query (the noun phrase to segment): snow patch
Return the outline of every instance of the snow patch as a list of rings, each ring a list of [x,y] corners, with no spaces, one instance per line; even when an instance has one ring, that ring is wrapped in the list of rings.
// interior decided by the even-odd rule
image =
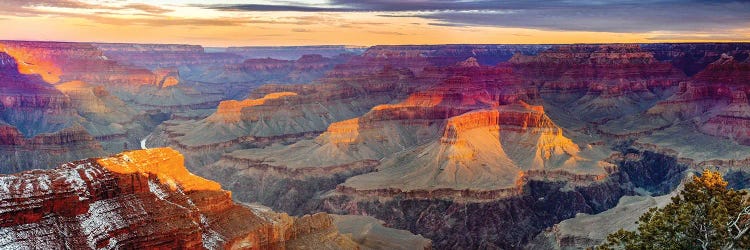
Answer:
[[[149,179],[148,184],[150,192],[156,195],[159,199],[163,200],[169,196],[164,190],[162,190],[158,183],[156,183]]]
[[[211,229],[207,219],[204,214],[200,214],[200,219],[201,225],[203,229],[202,236],[203,246],[207,249],[222,249],[222,243],[225,241],[221,235],[217,232]]]

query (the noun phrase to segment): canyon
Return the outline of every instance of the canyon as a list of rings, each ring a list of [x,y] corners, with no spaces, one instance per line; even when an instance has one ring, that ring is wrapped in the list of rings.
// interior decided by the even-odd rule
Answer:
[[[166,148],[130,151],[104,158],[93,158],[67,163],[50,170],[36,170],[1,176],[0,223],[4,235],[0,241],[0,247],[7,248],[47,247],[56,248],[148,248],[267,249],[271,248],[280,249],[314,245],[324,249],[358,249],[358,244],[338,231],[331,216],[324,213],[294,217],[270,211],[262,207],[242,205],[232,201],[230,192],[221,189],[219,184],[191,174],[184,168],[182,156],[177,151]],[[355,223],[339,222],[354,231],[358,230]],[[391,235],[400,236],[406,232],[399,232]]]
[[[592,247],[618,228],[633,229],[632,221],[650,207],[664,205],[686,176],[708,167],[726,174],[732,186],[745,189],[750,146],[750,89],[750,43],[517,45],[382,45],[367,47],[328,46],[207,48],[191,45],[121,44],[0,41],[0,163],[1,194],[0,222],[10,237],[0,237],[0,246],[39,244],[51,247],[115,248],[119,247],[296,248],[317,244],[326,249],[371,249],[386,248],[423,249],[563,249]],[[57,228],[65,234],[43,234]]]

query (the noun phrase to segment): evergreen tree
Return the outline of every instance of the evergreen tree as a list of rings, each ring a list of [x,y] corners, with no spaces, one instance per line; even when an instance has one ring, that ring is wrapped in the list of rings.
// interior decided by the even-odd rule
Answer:
[[[746,233],[750,228],[750,200],[746,199],[747,191],[741,190],[727,189],[727,183],[718,172],[705,170],[700,177],[693,177],[692,181],[686,184],[680,194],[672,198],[672,202],[663,208],[652,208],[639,218],[638,228],[635,232],[631,231],[620,230],[608,236],[607,241],[596,249],[746,249],[750,248],[750,233]]]

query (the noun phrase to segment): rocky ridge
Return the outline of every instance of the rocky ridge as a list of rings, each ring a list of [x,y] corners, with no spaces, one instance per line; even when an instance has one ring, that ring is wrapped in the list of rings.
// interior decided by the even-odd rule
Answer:
[[[106,158],[82,160],[65,164],[56,169],[31,171],[1,176],[0,221],[4,237],[0,237],[0,246],[6,247],[95,248],[135,248],[152,247],[217,249],[222,248],[291,248],[314,245],[328,249],[356,249],[357,245],[347,237],[338,233],[331,217],[325,214],[317,214],[297,218],[271,212],[256,210],[234,203],[229,192],[221,190],[220,185],[189,173],[182,164],[183,158],[178,152],[170,149],[152,149],[127,152]]]

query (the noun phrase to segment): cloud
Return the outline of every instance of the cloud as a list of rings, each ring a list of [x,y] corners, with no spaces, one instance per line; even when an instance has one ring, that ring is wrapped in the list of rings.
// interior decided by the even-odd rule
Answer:
[[[728,30],[750,26],[750,2],[734,2],[730,1],[706,3],[695,1],[684,3],[662,2],[653,2],[648,4],[624,3],[615,3],[595,5],[558,5],[545,8],[518,8],[513,11],[500,13],[486,12],[466,12],[456,11],[431,13],[420,16],[435,20],[445,23],[472,26],[492,26],[530,28],[546,30],[620,32],[685,31]]]
[[[368,32],[373,34],[388,35],[393,35],[400,36],[409,35],[404,33],[399,32],[381,31],[368,31]]]
[[[276,5],[264,4],[212,4],[193,5],[193,6],[211,9],[229,11],[285,11],[308,12],[391,12],[414,11],[467,10],[501,10],[505,8],[500,3],[508,1],[486,0],[460,1],[448,0],[433,0],[429,1],[419,0],[333,0],[325,7],[301,4]]]
[[[304,12],[355,12],[360,10],[349,8],[332,8],[296,5],[277,5],[255,4],[217,4],[211,5],[197,4],[190,6],[196,7],[200,7],[208,9],[220,10],[225,11],[281,11]]]
[[[518,28],[528,28],[546,30],[579,31],[632,32],[726,30],[750,27],[750,1],[717,0],[711,1],[689,0],[657,0],[647,1],[625,0],[576,1],[562,0],[530,0],[526,1],[496,0],[468,0],[464,1],[442,0],[425,1],[421,0],[331,0],[328,5],[318,6],[299,4],[277,5],[248,4],[212,5],[200,5],[205,8],[227,11],[253,11],[257,12],[276,11],[321,12],[383,12],[378,16],[387,17],[418,17],[432,20],[431,25],[448,26],[484,26]]]
[[[15,16],[24,16],[55,15],[62,16],[70,12],[65,12],[60,10],[92,10],[97,11],[93,14],[117,14],[117,11],[130,10],[135,10],[151,14],[162,14],[174,11],[163,7],[140,3],[134,3],[122,5],[104,4],[93,4],[76,0],[2,0],[0,3],[0,14]]]
[[[750,40],[750,35],[729,34],[713,33],[709,33],[707,34],[661,34],[646,38],[647,40],[658,41],[662,41],[666,40],[673,41],[735,41]]]
[[[124,6],[124,8],[127,8],[134,9],[154,14],[161,14],[169,12],[171,12],[174,10],[171,10],[156,6],[152,5],[137,3],[132,3],[134,4],[129,4]]]

